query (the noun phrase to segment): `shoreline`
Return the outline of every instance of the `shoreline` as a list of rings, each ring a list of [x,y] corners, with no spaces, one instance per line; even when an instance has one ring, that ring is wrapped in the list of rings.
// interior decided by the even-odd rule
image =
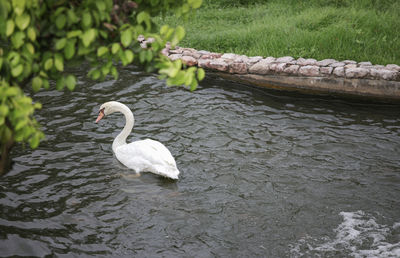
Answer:
[[[340,61],[332,59],[326,59],[322,60],[298,58],[297,60],[292,57],[288,56],[276,58],[274,57],[263,57],[259,56],[251,57],[229,53],[223,54],[189,48],[176,47],[175,49],[165,49],[164,54],[172,60],[181,59],[183,63],[189,66],[197,66],[217,74],[223,78],[242,83],[262,87],[290,91],[298,91],[306,93],[321,93],[336,94],[372,98],[383,100],[400,101],[400,66],[395,64],[381,65],[374,65],[369,62],[358,62],[351,60],[346,60]]]

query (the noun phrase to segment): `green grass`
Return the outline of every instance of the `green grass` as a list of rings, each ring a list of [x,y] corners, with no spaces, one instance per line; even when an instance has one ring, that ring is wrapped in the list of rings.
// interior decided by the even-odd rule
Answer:
[[[272,56],[277,57],[290,55],[296,58],[300,57],[321,59],[332,58],[339,60],[349,59],[359,61],[370,61],[375,64],[400,63],[400,0],[311,0],[307,1],[289,0],[252,1],[258,4],[247,5],[245,0],[225,0],[215,1],[207,0],[195,16],[186,21],[170,16],[156,18],[158,24],[183,25],[186,31],[185,39],[180,43],[181,46],[224,53],[235,53],[250,56]]]

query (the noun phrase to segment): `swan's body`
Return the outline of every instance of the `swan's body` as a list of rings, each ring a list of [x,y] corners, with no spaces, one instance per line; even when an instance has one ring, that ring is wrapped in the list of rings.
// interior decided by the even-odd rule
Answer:
[[[151,172],[166,177],[174,179],[178,179],[179,171],[177,168],[175,160],[168,149],[160,142],[148,139],[137,141],[127,144],[126,139],[131,132],[134,124],[134,117],[130,109],[124,104],[115,101],[111,101],[103,104],[100,108],[99,115],[96,121],[96,123],[105,116],[115,112],[120,112],[125,115],[126,123],[122,131],[114,140],[112,146],[113,151],[120,162],[129,168],[133,169],[136,173],[145,172]]]

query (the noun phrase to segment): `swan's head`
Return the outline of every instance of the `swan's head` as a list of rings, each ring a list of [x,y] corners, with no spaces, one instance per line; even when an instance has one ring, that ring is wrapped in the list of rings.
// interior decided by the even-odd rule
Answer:
[[[121,109],[124,104],[115,101],[111,101],[103,104],[101,106],[99,110],[99,114],[96,120],[96,123],[102,119],[104,117],[115,112],[121,112]]]

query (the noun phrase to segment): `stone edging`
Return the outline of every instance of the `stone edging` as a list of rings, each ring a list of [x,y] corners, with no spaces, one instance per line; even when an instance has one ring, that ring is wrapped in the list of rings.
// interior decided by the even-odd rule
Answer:
[[[163,50],[164,55],[168,56],[171,60],[181,59],[183,63],[189,66],[196,66],[204,68],[214,72],[218,72],[222,77],[238,81],[257,85],[267,87],[291,90],[300,90],[336,93],[392,99],[400,100],[400,66],[395,64],[381,65],[372,65],[371,62],[357,62],[350,60],[339,61],[332,59],[326,59],[319,61],[312,59],[299,58],[297,60],[289,56],[277,58],[273,57],[268,57],[264,58],[260,56],[250,57],[230,53],[222,54],[202,50],[198,51],[192,48],[179,48],[173,49],[167,48]]]

